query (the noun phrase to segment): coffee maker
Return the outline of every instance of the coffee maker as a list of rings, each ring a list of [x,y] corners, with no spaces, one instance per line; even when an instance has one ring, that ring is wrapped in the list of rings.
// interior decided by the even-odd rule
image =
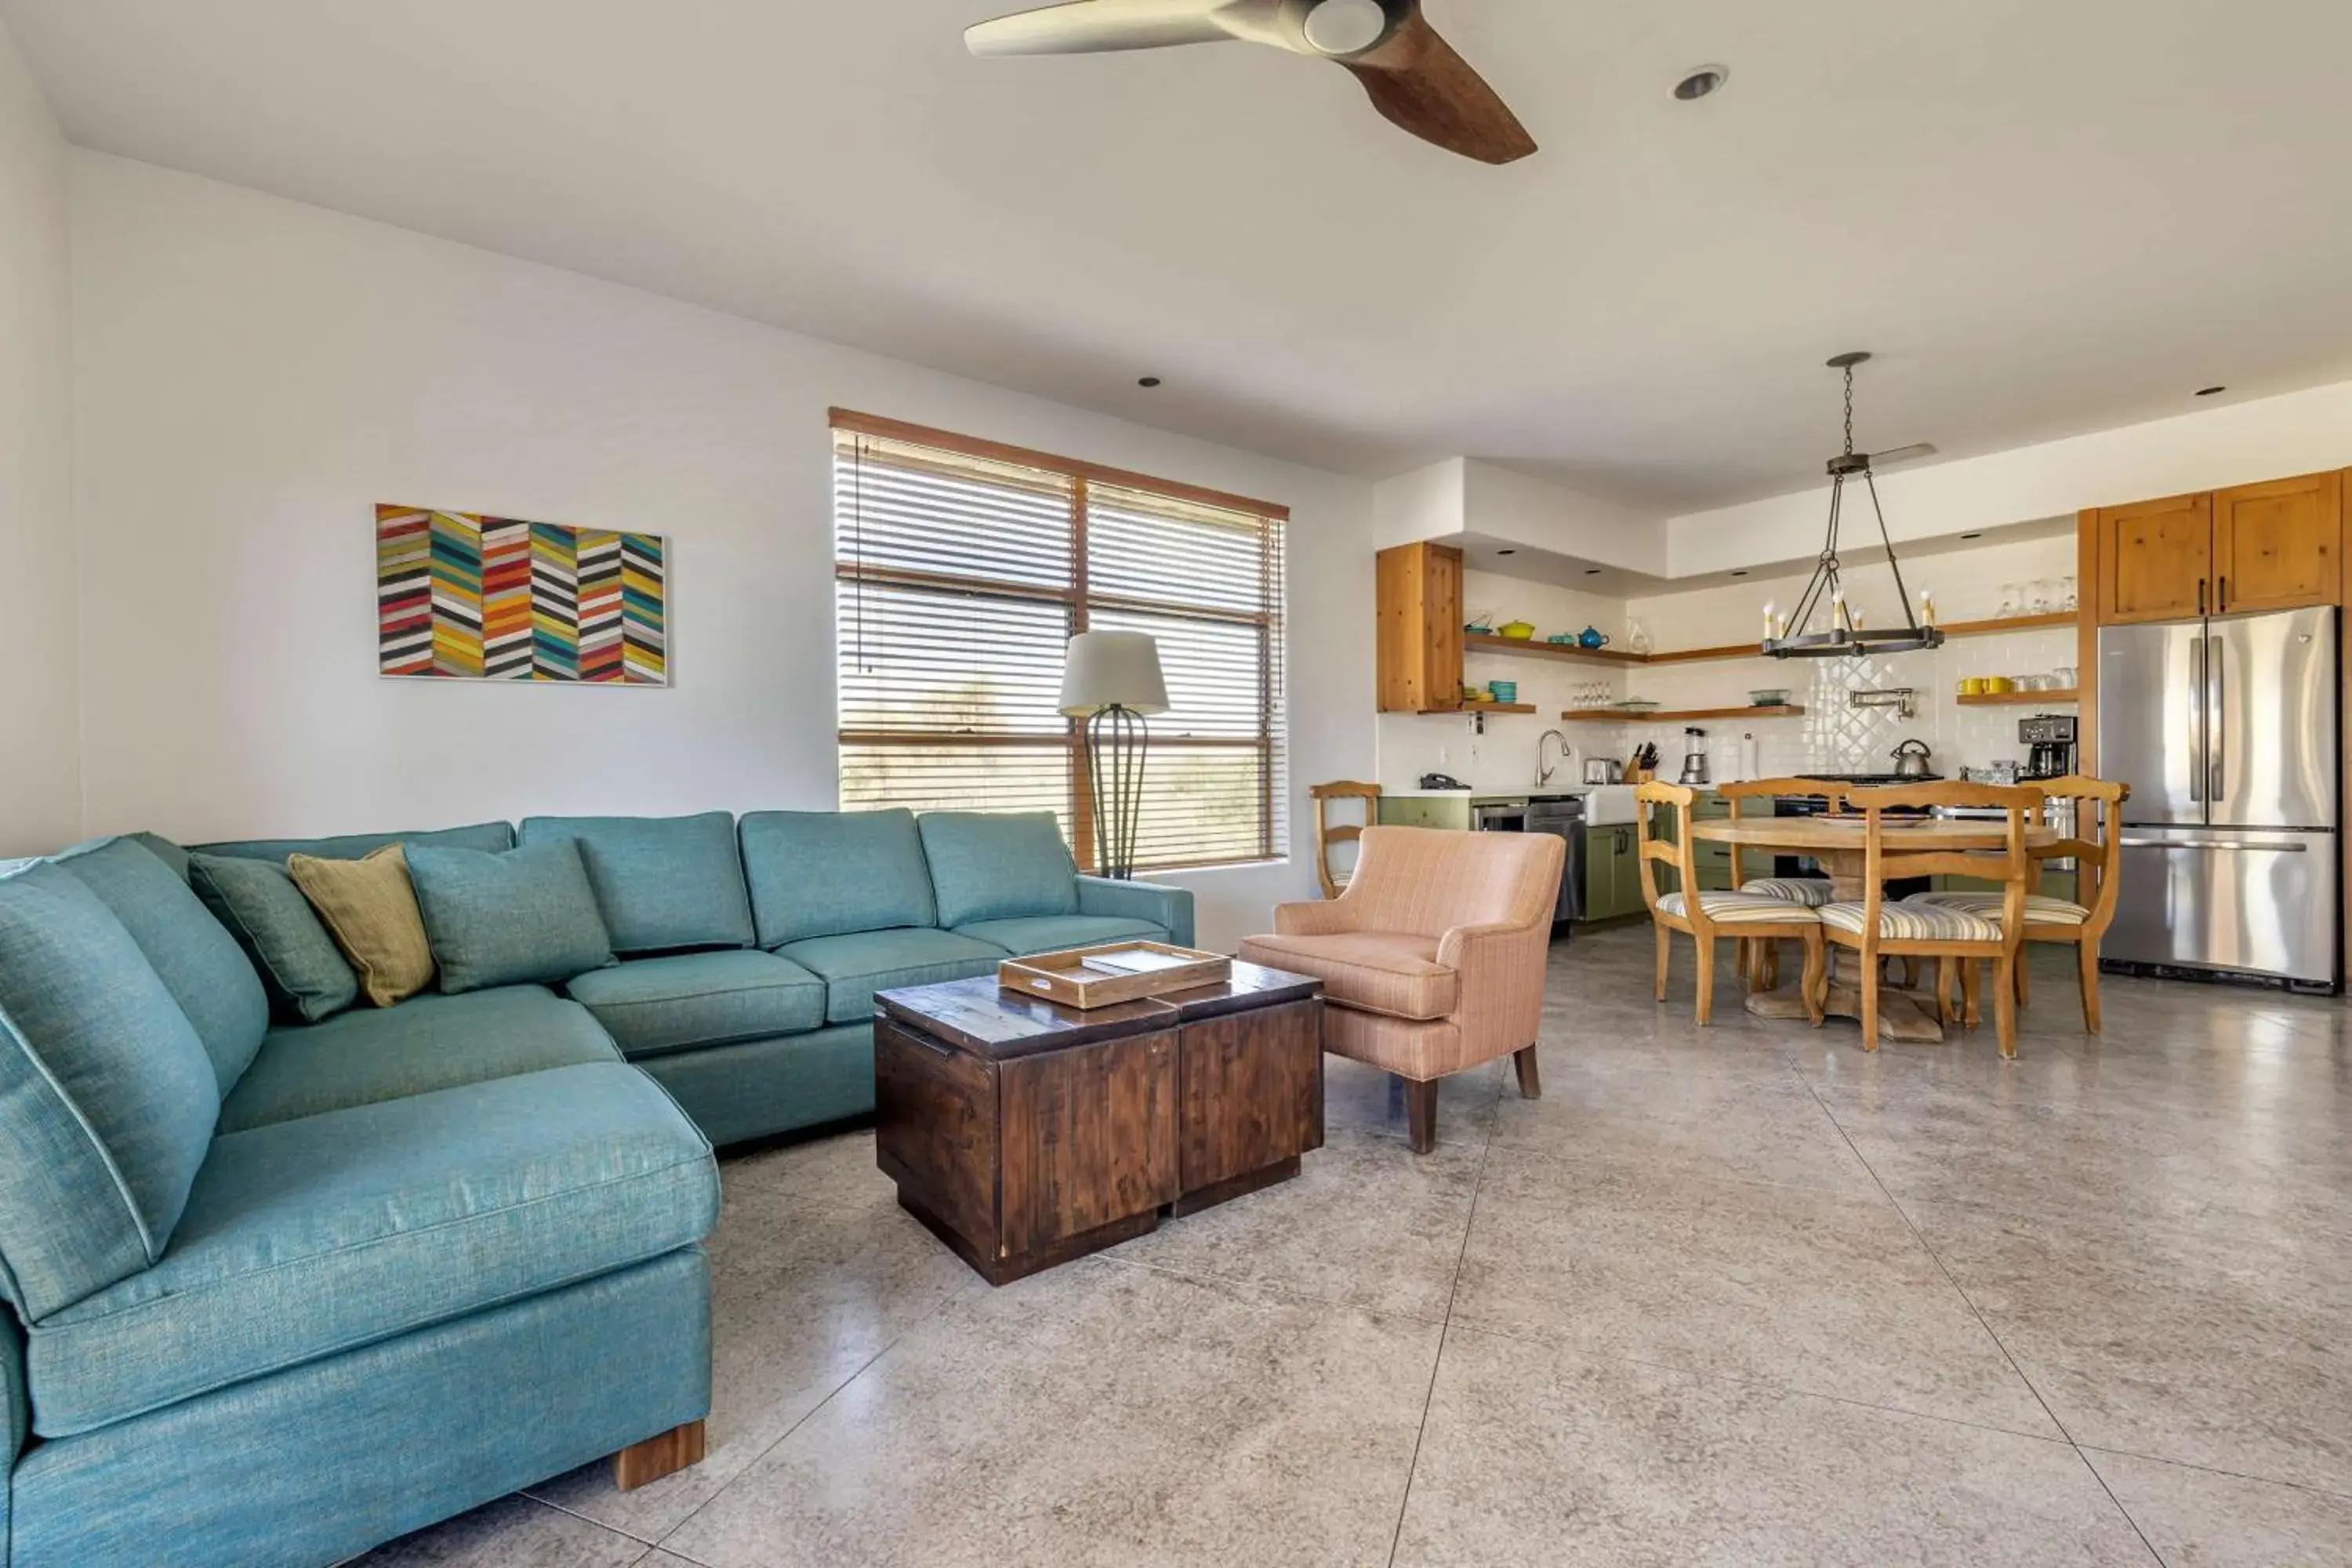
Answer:
[[[2024,780],[2045,780],[2064,776],[2075,771],[2077,721],[2073,715],[2040,714],[2020,721],[2018,740],[2031,748],[2027,764],[2020,777]]]

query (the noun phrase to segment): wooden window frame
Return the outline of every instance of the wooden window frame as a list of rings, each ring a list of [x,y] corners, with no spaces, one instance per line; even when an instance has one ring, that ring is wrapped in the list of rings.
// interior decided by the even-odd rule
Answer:
[[[831,430],[1053,473],[1069,480],[1070,579],[1066,588],[895,568],[874,569],[843,560],[835,539],[835,577],[841,581],[1065,605],[1072,637],[1087,630],[1095,609],[1121,611],[1254,626],[1257,629],[1259,718],[1255,740],[1151,736],[1151,749],[1204,749],[1259,754],[1258,854],[1213,860],[1139,868],[1139,871],[1185,870],[1271,863],[1286,858],[1283,800],[1276,799],[1276,747],[1286,742],[1286,726],[1276,726],[1286,707],[1276,676],[1282,624],[1282,584],[1273,579],[1286,545],[1275,542],[1292,515],[1286,505],[840,407],[829,410]],[[1093,595],[1088,590],[1087,520],[1091,488],[1097,484],[1254,516],[1267,525],[1260,533],[1258,611],[1231,611],[1127,595]],[[1096,860],[1092,778],[1081,722],[1072,720],[1060,742],[1069,759],[1073,853],[1082,870]],[[1055,743],[1049,736],[986,735],[944,731],[855,731],[836,728],[836,746],[1046,747]]]

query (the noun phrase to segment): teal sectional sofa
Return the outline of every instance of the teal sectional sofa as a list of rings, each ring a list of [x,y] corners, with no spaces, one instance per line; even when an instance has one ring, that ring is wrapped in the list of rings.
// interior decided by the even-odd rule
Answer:
[[[532,819],[433,832],[203,846],[205,854],[282,863],[292,853],[352,859],[392,842],[448,860],[570,841],[616,961],[547,984],[494,984],[299,1022],[188,883],[189,852],[155,837],[110,839],[0,872],[0,1373],[8,1421],[0,1568],[149,1564],[323,1564],[703,1417],[709,1399],[709,1235],[719,1196],[711,1146],[811,1127],[870,1111],[873,992],[990,972],[1004,956],[1132,936],[1192,941],[1188,892],[1077,877],[1050,816],[886,813]],[[528,944],[529,929],[478,938]]]

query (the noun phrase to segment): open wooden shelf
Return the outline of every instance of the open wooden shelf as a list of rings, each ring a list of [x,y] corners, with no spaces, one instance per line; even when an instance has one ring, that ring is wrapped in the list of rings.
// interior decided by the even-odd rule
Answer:
[[[1775,705],[1677,710],[1660,710],[1639,712],[1629,712],[1612,709],[1566,710],[1561,715],[1562,721],[1579,722],[1645,723],[1736,718],[1781,718],[1801,716],[1808,710],[1801,705]]]
[[[1961,705],[2031,705],[2056,702],[2079,702],[2081,694],[2078,689],[2024,690],[1998,693],[1961,694],[1955,699]]]
[[[1499,636],[1465,633],[1464,641],[1465,652],[1491,652],[1576,661],[1625,664],[1640,664],[1646,661],[1643,656],[1608,648],[1591,649],[1574,644],[1554,644],[1538,640],[1506,638]]]
[[[1497,636],[1465,634],[1465,650],[1627,665],[1664,664],[1767,658],[1757,642],[1637,655],[1611,648],[1589,649],[1577,646],[1503,638]],[[2074,626],[2078,620],[2077,612],[2066,611],[2000,618],[1945,623],[1940,628],[1948,637],[1964,637]]]

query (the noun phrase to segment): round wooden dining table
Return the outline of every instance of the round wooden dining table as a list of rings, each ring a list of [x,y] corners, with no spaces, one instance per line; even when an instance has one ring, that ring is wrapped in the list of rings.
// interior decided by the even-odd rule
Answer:
[[[1829,876],[1838,902],[1863,901],[1867,863],[1865,831],[1862,819],[1815,816],[1696,820],[1690,828],[1695,838],[1781,855],[1803,856],[1816,861]],[[1882,851],[1895,878],[1905,875],[1898,857],[1907,853],[1999,853],[2006,847],[2007,826],[2005,819],[1887,819],[1882,829]],[[1930,993],[1881,985],[1881,1039],[1928,1044],[1944,1039],[1939,1012]],[[1840,973],[1846,950],[1832,946],[1828,1014],[1860,1020],[1860,995],[1853,980]],[[1751,1014],[1778,1020],[1808,1016],[1802,999],[1792,988],[1750,993],[1745,1005]],[[2028,823],[2025,844],[2029,850],[2048,848],[2060,841],[2060,833],[2038,823]]]

